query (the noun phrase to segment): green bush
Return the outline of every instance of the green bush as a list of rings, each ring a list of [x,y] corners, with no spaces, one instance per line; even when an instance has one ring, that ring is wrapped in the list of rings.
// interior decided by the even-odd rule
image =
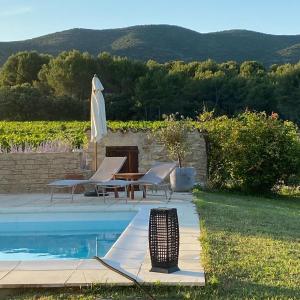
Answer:
[[[269,191],[277,184],[285,181],[292,175],[299,173],[300,165],[300,141],[296,126],[292,122],[279,120],[277,114],[273,113],[270,117],[264,113],[245,112],[241,114],[236,118],[229,118],[225,116],[214,118],[205,118],[201,116],[200,120],[202,127],[206,129],[208,134],[207,136],[209,153],[209,181],[212,186],[217,188],[228,187],[238,188],[245,191],[264,192]]]

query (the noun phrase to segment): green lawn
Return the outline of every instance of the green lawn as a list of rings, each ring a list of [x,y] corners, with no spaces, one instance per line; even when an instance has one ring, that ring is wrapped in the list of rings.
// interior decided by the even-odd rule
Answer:
[[[202,239],[204,250],[204,256],[208,283],[215,287],[210,298],[223,299],[300,299],[300,198],[288,199],[270,199],[229,194],[196,192],[197,204],[202,221],[203,232]]]
[[[202,233],[201,240],[203,248],[203,261],[207,275],[207,285],[203,288],[172,288],[154,287],[151,291],[157,299],[300,299],[300,198],[281,198],[273,199],[245,196],[228,193],[212,193],[195,191],[195,199],[201,218]],[[92,289],[78,291],[72,290],[26,292],[21,296],[16,296],[12,299],[33,299],[33,295],[37,295],[34,299],[52,300],[57,299],[147,299],[134,288],[106,288],[96,287]]]

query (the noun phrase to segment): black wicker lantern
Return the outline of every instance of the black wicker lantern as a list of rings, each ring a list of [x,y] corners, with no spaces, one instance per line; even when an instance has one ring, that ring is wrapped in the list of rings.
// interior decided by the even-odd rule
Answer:
[[[150,271],[153,272],[167,273],[171,273],[179,270],[178,266],[179,248],[179,228],[177,212],[176,208],[158,208],[154,209],[151,209],[149,223],[149,245],[151,261],[152,267]]]

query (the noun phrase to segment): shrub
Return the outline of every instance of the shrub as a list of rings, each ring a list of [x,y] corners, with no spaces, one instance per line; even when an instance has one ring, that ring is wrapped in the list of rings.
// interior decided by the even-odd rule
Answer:
[[[229,118],[225,116],[205,120],[200,118],[202,125],[208,132],[207,136],[209,153],[209,181],[212,186],[217,188],[228,187],[238,188],[245,191],[265,192],[270,190],[277,184],[286,180],[292,175],[299,173],[300,165],[300,141],[296,126],[292,122],[279,120],[277,114],[273,113],[270,117],[263,113],[245,112],[241,114],[236,118]]]
[[[154,131],[154,134],[157,138],[165,147],[167,151],[170,158],[178,161],[178,164],[181,169],[182,166],[182,162],[186,156],[189,150],[189,146],[187,138],[190,128],[189,124],[186,119],[182,118],[178,121],[176,121],[176,115],[172,114],[172,115],[165,117],[165,125],[156,131]]]

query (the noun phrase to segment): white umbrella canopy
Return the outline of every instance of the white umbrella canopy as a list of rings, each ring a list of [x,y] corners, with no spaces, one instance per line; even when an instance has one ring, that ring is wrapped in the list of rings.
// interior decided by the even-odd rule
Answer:
[[[101,140],[107,133],[106,115],[104,98],[102,92],[104,89],[97,75],[94,75],[92,82],[91,105],[91,142],[95,142],[95,170],[97,170],[97,142]]]
[[[91,106],[91,141],[93,142],[97,142],[103,138],[107,133],[106,117],[105,106],[104,98],[102,92],[104,89],[97,75],[94,75],[92,82]]]

